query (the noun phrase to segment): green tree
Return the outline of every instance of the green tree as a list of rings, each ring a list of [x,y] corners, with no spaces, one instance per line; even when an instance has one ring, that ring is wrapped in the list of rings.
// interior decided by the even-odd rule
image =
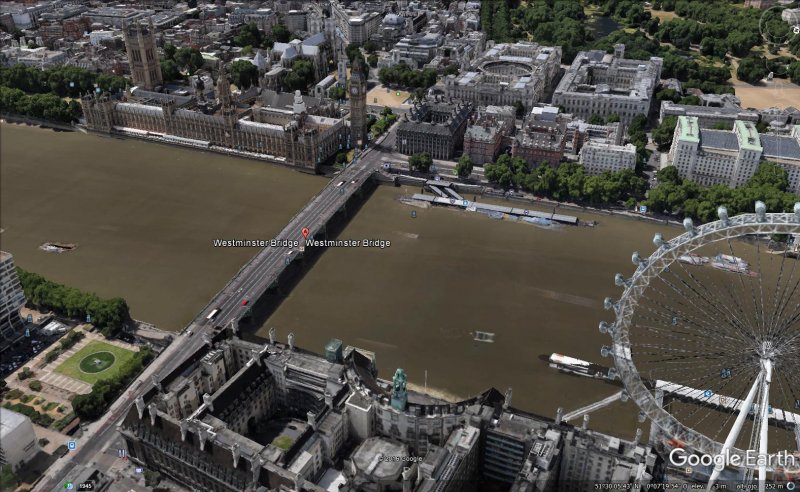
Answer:
[[[20,483],[18,479],[14,473],[11,464],[4,464],[0,469],[0,492],[9,492],[15,490]]]
[[[747,182],[747,186],[752,188],[761,187],[768,187],[783,192],[787,190],[789,185],[788,174],[786,170],[777,164],[772,162],[762,162],[756,171]]]
[[[34,376],[34,372],[28,367],[23,367],[23,368],[18,374],[18,379],[23,380],[28,379]]]
[[[181,47],[175,52],[174,61],[181,69],[187,69],[191,74],[203,66],[204,60],[200,51],[195,48]]]
[[[473,168],[473,162],[469,155],[465,153],[459,159],[455,169],[457,175],[462,178],[467,178],[471,175]]]
[[[28,383],[29,388],[34,391],[38,392],[42,390],[42,383],[37,380],[33,380]]]
[[[257,67],[247,60],[237,60],[231,64],[231,75],[232,81],[239,89],[246,89],[257,83],[258,79],[258,71]]]
[[[385,85],[392,85],[410,88],[417,88],[426,89],[436,83],[437,79],[437,72],[432,69],[415,70],[408,67],[405,63],[402,62],[394,66],[381,68],[378,73],[379,80]]]
[[[741,59],[737,68],[737,79],[753,84],[757,83],[767,76],[768,72],[765,59],[762,57],[751,56],[746,58]]]
[[[588,119],[588,123],[594,125],[601,125],[605,124],[605,121],[603,117],[597,114],[593,113]]]
[[[653,141],[657,144],[659,151],[663,152],[669,149],[671,145],[678,119],[673,116],[668,116],[662,120],[662,121],[652,132]]]
[[[615,113],[611,113],[606,119],[606,122],[609,123],[619,122],[620,118],[619,114]]]
[[[145,485],[152,488],[159,484],[161,480],[161,476],[159,472],[149,470],[145,470],[144,474],[145,480]]]
[[[373,54],[377,51],[378,47],[377,43],[371,40],[367,40],[363,45],[364,50],[369,54]]]
[[[369,55],[367,58],[367,62],[371,68],[376,68],[378,64],[378,57],[375,53]]]
[[[236,46],[243,47],[249,46],[252,47],[260,47],[264,39],[262,33],[258,28],[256,22],[250,22],[241,28],[238,34],[234,37],[233,42]]]
[[[665,183],[680,184],[682,181],[679,175],[677,167],[671,165],[665,167],[661,169],[656,172],[656,178],[659,183]]]
[[[408,160],[410,169],[426,173],[429,172],[433,164],[433,161],[431,157],[426,151],[422,153],[414,154],[410,156]]]
[[[51,282],[39,275],[25,271],[17,266],[17,273],[24,292],[27,299],[34,307],[45,310],[51,310],[74,318],[85,319],[87,315],[91,317],[92,323],[107,337],[116,336],[130,319],[129,310],[126,302],[121,298],[101,299],[94,294],[83,293],[75,289]]]
[[[174,62],[175,53],[176,55],[177,50],[176,46],[170,43],[166,43],[168,44],[165,44],[163,49],[164,53],[164,58],[167,60],[173,60]]]
[[[177,64],[171,59],[160,60],[160,63],[162,74],[165,80],[170,81],[181,79],[182,75],[179,69]]]
[[[303,91],[307,90],[309,86],[315,82],[315,73],[313,63],[309,60],[297,58],[292,64],[291,71],[286,74],[283,81],[284,85],[291,91],[299,90]]]
[[[274,25],[272,31],[272,35],[274,36],[275,40],[282,43],[286,43],[290,41],[291,37],[291,32],[287,29],[285,25],[281,23]]]
[[[329,89],[328,94],[329,97],[335,100],[342,100],[346,99],[347,90],[343,87],[336,85]]]

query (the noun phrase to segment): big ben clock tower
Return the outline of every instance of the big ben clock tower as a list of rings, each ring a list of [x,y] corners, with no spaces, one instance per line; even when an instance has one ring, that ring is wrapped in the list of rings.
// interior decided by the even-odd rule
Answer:
[[[366,130],[367,126],[366,100],[367,88],[367,80],[363,68],[363,64],[360,55],[353,62],[351,73],[349,93],[350,100],[351,144],[354,147],[362,148],[367,142]]]

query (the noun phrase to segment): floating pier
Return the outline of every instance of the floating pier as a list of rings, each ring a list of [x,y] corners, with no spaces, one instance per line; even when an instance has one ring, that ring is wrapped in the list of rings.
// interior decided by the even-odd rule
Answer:
[[[513,207],[500,206],[463,199],[449,198],[442,196],[436,196],[421,194],[414,194],[411,199],[435,204],[460,207],[466,209],[472,207],[477,211],[489,213],[496,212],[521,217],[530,217],[546,219],[565,224],[573,225],[577,225],[579,221],[578,217],[553,213],[543,212],[532,210]],[[445,190],[450,188],[444,188]]]

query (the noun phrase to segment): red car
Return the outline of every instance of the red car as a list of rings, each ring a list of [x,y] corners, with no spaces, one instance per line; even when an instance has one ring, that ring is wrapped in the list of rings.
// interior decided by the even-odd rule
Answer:
[[[241,301],[241,305],[244,306],[248,305],[248,299],[244,299]]]

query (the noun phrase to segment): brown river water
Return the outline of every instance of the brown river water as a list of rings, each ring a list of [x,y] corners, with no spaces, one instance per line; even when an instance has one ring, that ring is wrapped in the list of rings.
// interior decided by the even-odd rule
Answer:
[[[612,394],[617,388],[600,382],[558,373],[538,357],[556,352],[608,365],[598,352],[608,338],[597,331],[597,323],[612,316],[601,308],[603,297],[620,295],[612,280],[615,272],[632,273],[631,251],[651,252],[654,232],[677,235],[680,229],[624,218],[561,211],[600,223],[596,228],[563,226],[551,229],[441,208],[420,209],[400,202],[397,198],[419,189],[379,187],[340,234],[338,239],[380,239],[392,242],[388,248],[330,248],[321,256],[258,333],[262,335],[274,325],[281,340],[294,331],[296,344],[319,352],[331,336],[375,352],[382,376],[389,378],[396,367],[403,367],[414,384],[430,390],[455,397],[468,397],[493,385],[502,391],[513,387],[513,406],[552,417],[559,405],[570,411]],[[268,164],[137,141],[2,125],[0,161],[0,247],[14,255],[17,265],[62,283],[105,296],[121,296],[128,301],[134,317],[169,330],[181,330],[256,250],[245,248],[213,248],[214,238],[271,238],[327,180]],[[591,427],[631,438],[637,425],[635,405],[619,402],[592,415]],[[59,254],[46,253],[37,248],[47,241],[78,244],[76,251]],[[494,344],[474,341],[470,333],[476,330],[496,333]]]

